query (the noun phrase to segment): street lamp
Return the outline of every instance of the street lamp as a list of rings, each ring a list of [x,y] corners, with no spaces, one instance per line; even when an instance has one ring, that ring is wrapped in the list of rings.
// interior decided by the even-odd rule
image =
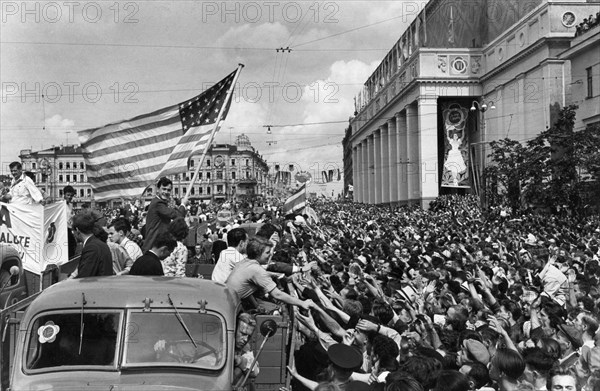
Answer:
[[[489,105],[484,101],[481,103],[478,102],[480,101],[474,100],[470,109],[471,112],[478,110],[482,112],[482,113],[488,110],[488,108],[492,109],[496,109],[496,108],[493,101],[488,101]]]

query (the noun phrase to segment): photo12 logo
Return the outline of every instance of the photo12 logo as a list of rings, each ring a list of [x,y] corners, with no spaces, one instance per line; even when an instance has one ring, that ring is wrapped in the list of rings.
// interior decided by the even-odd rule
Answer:
[[[70,1],[58,2],[18,1],[2,1],[0,6],[2,23],[4,24],[13,22],[24,23],[72,23],[81,22],[94,23],[103,22],[126,23],[137,23],[140,21],[136,17],[139,11],[139,4],[136,2],[109,2],[111,1],[89,2]]]
[[[104,96],[109,97],[116,103],[138,103],[137,94],[139,90],[138,84],[133,82],[115,82],[108,86],[102,87],[102,85],[96,82],[66,82],[50,82],[46,83],[34,82],[2,82],[2,102],[5,103],[19,99],[23,103],[31,102],[40,103],[42,100],[47,103],[56,103],[62,100],[68,100],[70,104],[82,98],[86,103],[98,103]]]
[[[301,21],[307,21],[313,23],[338,23],[337,15],[339,11],[339,6],[337,2],[300,2],[288,1],[284,2],[270,1],[261,2],[245,1],[226,1],[216,2],[204,1],[202,4],[202,22],[205,23],[213,21],[243,23],[272,23],[283,20],[288,23],[298,23]]]

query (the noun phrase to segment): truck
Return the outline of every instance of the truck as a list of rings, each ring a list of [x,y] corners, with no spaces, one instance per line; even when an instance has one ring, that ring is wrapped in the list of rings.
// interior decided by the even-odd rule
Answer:
[[[33,296],[4,309],[0,315],[1,341],[0,390],[5,391],[46,390],[50,391],[77,390],[149,391],[158,390],[235,390],[240,388],[233,384],[234,353],[237,317],[242,310],[239,298],[224,285],[206,279],[138,276],[112,276],[67,280],[54,284]],[[262,334],[256,331],[252,343],[257,357],[266,346],[265,361],[259,360],[262,373],[248,385],[256,389],[277,389],[287,383],[285,370],[289,340],[289,318],[277,315],[257,315],[256,320]]]

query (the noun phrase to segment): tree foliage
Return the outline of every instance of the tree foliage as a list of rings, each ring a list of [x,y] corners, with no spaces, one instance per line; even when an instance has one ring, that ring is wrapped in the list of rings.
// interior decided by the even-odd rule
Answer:
[[[534,205],[554,209],[566,208],[577,213],[587,206],[581,196],[583,189],[590,179],[598,180],[600,173],[600,128],[597,126],[575,131],[574,128],[577,106],[571,105],[562,109],[557,120],[553,125],[525,144],[507,138],[490,143],[491,151],[489,156],[492,162],[484,171],[487,180],[498,183],[497,189],[486,196],[493,203],[506,203],[515,210]]]

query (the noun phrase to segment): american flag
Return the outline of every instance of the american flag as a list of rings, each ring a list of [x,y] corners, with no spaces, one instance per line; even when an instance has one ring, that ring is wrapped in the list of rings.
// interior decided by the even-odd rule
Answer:
[[[221,108],[224,107],[221,119],[225,118],[230,106],[232,93],[227,98],[227,93],[232,86],[238,69],[204,92],[182,103],[120,122],[93,129],[81,131],[78,135],[83,149],[88,180],[92,187],[96,202],[116,198],[131,198],[141,196],[147,187],[163,176],[185,172],[188,168],[188,159],[207,147]]]

